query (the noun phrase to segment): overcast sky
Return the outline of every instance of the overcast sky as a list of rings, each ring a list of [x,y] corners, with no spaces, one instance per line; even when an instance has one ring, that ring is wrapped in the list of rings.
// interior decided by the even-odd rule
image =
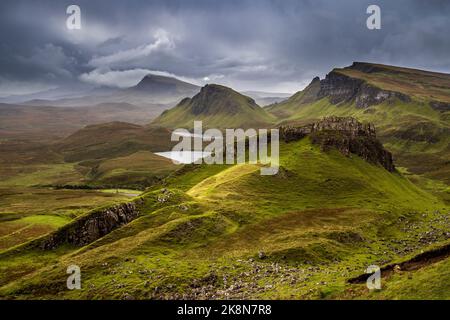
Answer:
[[[171,75],[202,85],[206,83],[219,83],[241,90],[259,90],[281,92],[294,92],[300,90],[316,75],[322,77],[333,68],[349,65],[354,61],[366,61],[406,66],[450,73],[450,0],[419,1],[387,1],[343,0],[339,1],[301,0],[292,1],[284,0],[220,0],[138,1],[100,0],[78,1],[53,0],[20,1],[0,0],[0,95],[34,92],[55,87],[72,87],[78,83],[124,87],[133,85],[148,72]],[[66,25],[66,9],[71,3],[81,6],[82,30],[67,30]],[[367,8],[371,3],[381,6],[381,30],[370,30],[366,28]]]

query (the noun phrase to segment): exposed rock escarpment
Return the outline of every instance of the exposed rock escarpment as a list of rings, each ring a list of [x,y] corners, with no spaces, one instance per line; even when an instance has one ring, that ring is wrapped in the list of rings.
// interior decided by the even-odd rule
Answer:
[[[284,126],[280,127],[280,137],[287,142],[293,141],[301,139],[307,135],[317,132],[324,131],[338,131],[354,137],[359,136],[376,137],[375,129],[372,124],[363,124],[351,117],[341,117],[329,116],[331,117],[326,117],[319,121],[311,123],[301,127],[289,126]]]
[[[385,90],[375,87],[360,79],[351,77],[335,71],[331,71],[326,77],[326,78],[320,81],[320,89],[317,95],[318,100],[327,96],[332,104],[337,104],[354,100],[357,108],[366,108],[370,106],[379,104],[389,99],[397,98],[406,102],[410,101],[410,97],[404,94],[397,92]]]
[[[350,117],[327,117],[322,120],[300,127],[296,127],[290,126],[280,127],[280,138],[287,142],[299,140],[307,136],[311,138],[312,143],[320,145],[323,151],[335,148],[345,155],[355,154],[371,163],[382,165],[385,169],[391,172],[395,170],[392,155],[389,151],[385,150],[381,143],[376,137],[375,127],[371,124],[362,124],[355,119]]]
[[[395,272],[404,271],[410,271],[417,270],[450,257],[450,243],[445,245],[441,246],[421,253],[408,260],[398,263],[399,264],[393,263],[389,264],[381,268],[382,275],[385,277]],[[352,278],[347,281],[350,283],[365,283],[371,274],[363,274],[356,277]]]
[[[450,111],[450,103],[438,101],[432,101],[431,100],[430,105],[433,109],[441,112],[445,112]]]
[[[128,223],[138,217],[139,213],[135,203],[127,203],[96,211],[94,211],[77,219],[71,223],[56,231],[47,236],[40,244],[41,249],[53,249],[65,243],[66,243],[78,246],[83,246],[92,242],[102,237],[115,229]]]

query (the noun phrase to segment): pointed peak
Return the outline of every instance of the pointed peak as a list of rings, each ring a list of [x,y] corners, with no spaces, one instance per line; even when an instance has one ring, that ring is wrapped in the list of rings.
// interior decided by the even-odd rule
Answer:
[[[315,83],[320,82],[320,78],[321,77],[317,76],[313,78],[310,84],[310,85]]]

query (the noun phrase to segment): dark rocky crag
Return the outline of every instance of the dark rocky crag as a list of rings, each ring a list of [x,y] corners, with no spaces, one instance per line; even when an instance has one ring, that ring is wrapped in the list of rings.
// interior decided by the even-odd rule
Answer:
[[[397,98],[402,101],[406,102],[410,101],[410,97],[404,94],[397,92],[385,90],[375,87],[360,79],[348,77],[348,76],[332,70],[330,73],[326,75],[326,78],[320,81],[320,88],[316,98],[321,99],[328,96],[330,102],[333,104],[345,103],[354,100],[357,108],[367,108],[373,105],[377,105],[387,100],[391,100]]]
[[[131,202],[114,206],[109,208],[97,210],[89,213],[77,219],[71,223],[45,237],[42,241],[40,241],[39,247],[44,250],[54,249],[65,243],[77,246],[83,246],[89,244],[116,229],[126,224],[135,219],[140,215],[135,203]]]
[[[280,138],[286,142],[296,141],[308,136],[311,138],[312,143],[319,145],[325,151],[334,148],[338,149],[340,152],[347,156],[354,154],[359,156],[370,163],[382,165],[385,169],[391,172],[395,170],[392,154],[386,150],[376,136],[375,127],[371,124],[363,124],[351,117],[327,117],[319,121],[300,127],[286,126],[280,128]]]

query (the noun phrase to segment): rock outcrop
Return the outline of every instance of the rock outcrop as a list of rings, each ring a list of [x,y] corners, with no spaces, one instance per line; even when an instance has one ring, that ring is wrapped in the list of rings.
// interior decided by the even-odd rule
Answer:
[[[322,150],[326,151],[332,148],[335,148],[345,155],[356,154],[368,162],[381,165],[387,170],[391,172],[395,170],[392,155],[389,151],[385,150],[381,143],[376,137],[375,127],[371,124],[362,124],[355,119],[350,117],[327,117],[322,120],[300,127],[294,127],[290,126],[280,127],[280,138],[287,142],[299,140],[307,136],[311,138],[312,143],[316,144],[321,146]]]
[[[353,78],[336,71],[331,71],[326,77],[326,78],[320,81],[320,89],[317,95],[318,100],[327,96],[332,104],[336,104],[353,101],[354,99],[356,107],[361,108],[366,108],[370,106],[379,104],[389,99],[397,98],[406,102],[410,101],[410,97],[404,94],[398,92],[383,90],[377,87],[373,86],[362,80],[357,78]]]
[[[363,124],[351,117],[338,117],[332,116],[330,117],[326,117],[319,121],[311,123],[301,127],[287,126],[280,127],[280,137],[286,142],[298,140],[306,136],[315,132],[326,131],[332,131],[341,132],[353,137],[359,136],[376,137],[375,129],[372,124]]]
[[[437,111],[444,112],[450,111],[450,103],[438,101],[432,101],[431,100],[430,105],[433,109]]]
[[[40,248],[46,250],[53,249],[65,243],[77,246],[83,246],[92,242],[100,238],[114,230],[130,222],[139,216],[139,212],[136,207],[136,203],[124,203],[126,204],[117,205],[109,208],[91,212],[79,218],[62,228],[57,230],[46,237],[40,244]]]

